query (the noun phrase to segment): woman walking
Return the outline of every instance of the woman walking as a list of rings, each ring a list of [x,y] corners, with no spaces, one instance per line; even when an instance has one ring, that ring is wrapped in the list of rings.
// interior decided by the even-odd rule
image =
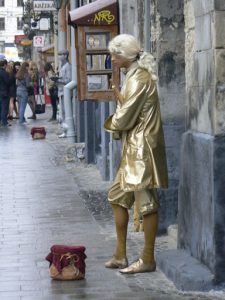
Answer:
[[[31,82],[31,84],[29,88],[28,89],[28,103],[31,109],[32,113],[32,115],[27,118],[30,119],[36,120],[36,112],[35,114],[36,104],[35,97],[38,93],[39,85],[38,87],[39,79],[39,73],[38,68],[36,62],[32,61],[29,64],[29,70],[28,70]]]
[[[115,37],[109,44],[109,50],[111,54],[112,63],[118,67],[124,70],[126,75],[121,92],[113,85],[114,92],[118,101],[116,112],[106,120],[104,126],[107,131],[115,133],[122,138],[122,156],[118,171],[113,184],[108,194],[108,198],[113,210],[117,236],[117,242],[115,251],[113,257],[104,266],[108,268],[121,268],[120,272],[124,274],[130,274],[144,272],[152,272],[156,270],[156,264],[154,254],[155,240],[157,232],[159,202],[156,188],[166,188],[168,180],[167,175],[167,169],[164,140],[156,82],[157,77],[154,73],[154,59],[150,54],[142,51],[139,44],[132,35],[122,34]],[[144,248],[138,260],[128,266],[126,247],[127,231],[129,215],[127,210],[131,208],[135,201],[139,211],[143,217],[144,239]]]
[[[13,65],[8,63],[6,70],[10,78],[9,95],[9,105],[8,116],[8,120],[13,120],[14,102],[14,100],[16,96],[16,81],[14,72],[13,67]]]
[[[19,120],[20,124],[25,124],[26,122],[25,115],[24,117],[26,107],[28,102],[28,88],[30,87],[31,83],[29,73],[28,74],[29,65],[27,62],[23,62],[21,66],[16,75],[17,91],[17,97],[19,104]]]
[[[18,113],[19,109],[18,100],[16,94],[17,87],[16,82],[16,75],[19,69],[20,69],[21,63],[18,61],[16,61],[13,66],[14,80],[15,95],[13,105],[13,109],[16,115],[14,118],[17,119],[19,119],[19,111]]]

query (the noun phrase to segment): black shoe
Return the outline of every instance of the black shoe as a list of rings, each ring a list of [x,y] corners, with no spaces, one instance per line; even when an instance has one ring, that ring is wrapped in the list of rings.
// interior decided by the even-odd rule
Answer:
[[[52,118],[47,121],[49,122],[56,121],[56,118],[53,118],[52,116]]]
[[[27,118],[30,119],[36,120],[36,115],[33,115],[29,117]]]

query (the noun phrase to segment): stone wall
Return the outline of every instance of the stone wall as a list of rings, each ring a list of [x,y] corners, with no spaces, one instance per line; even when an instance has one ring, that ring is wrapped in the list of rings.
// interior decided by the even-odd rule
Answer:
[[[187,93],[188,97],[187,106],[187,128],[193,130],[215,135],[225,132],[225,104],[223,100],[225,96],[225,74],[224,70],[225,58],[225,33],[224,29],[225,23],[225,17],[224,2],[216,0],[196,1],[185,1],[186,45],[186,65]]]
[[[158,0],[156,1],[151,1],[152,4],[151,9],[151,21],[152,35],[151,39],[152,45],[152,51],[156,58],[158,64],[159,86],[159,90],[161,105],[162,116],[165,124],[182,124],[184,121],[184,111],[185,89],[185,74],[184,51],[184,25],[183,4],[183,0],[168,1],[170,0]]]
[[[180,176],[178,227],[178,247],[189,251],[191,255],[206,265],[213,273],[215,281],[225,281],[225,209],[224,205],[225,201],[224,191],[225,181],[224,171],[225,167],[225,146],[224,142],[225,120],[225,36],[224,30],[225,10],[225,2],[218,0],[202,0],[196,1],[186,0],[185,4],[186,60],[186,87],[187,91],[186,114],[186,122],[188,131],[183,135],[182,143]]]
[[[167,226],[172,223],[177,223],[176,219],[178,207],[178,194],[179,174],[180,156],[181,136],[184,131],[185,101],[185,74],[184,51],[184,42],[185,38],[184,29],[183,0],[172,1],[166,0],[158,0],[156,1],[151,1],[151,47],[153,55],[156,57],[158,68],[158,88],[160,99],[161,110],[166,144],[167,157],[169,177],[169,189],[163,192],[164,197],[161,196],[162,207],[161,216]]]

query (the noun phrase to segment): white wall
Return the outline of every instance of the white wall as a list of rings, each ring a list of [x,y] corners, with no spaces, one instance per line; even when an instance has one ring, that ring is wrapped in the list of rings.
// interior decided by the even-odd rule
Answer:
[[[22,17],[22,7],[17,7],[17,0],[5,0],[5,6],[0,8],[0,18],[4,17],[5,19],[5,31],[0,31],[0,41],[4,41],[6,43],[14,43],[15,38],[15,34],[16,35],[24,34],[22,30],[17,31],[17,17]]]

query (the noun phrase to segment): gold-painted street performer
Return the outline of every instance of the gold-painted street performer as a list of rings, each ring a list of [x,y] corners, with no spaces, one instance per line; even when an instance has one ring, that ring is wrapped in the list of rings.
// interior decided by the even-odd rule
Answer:
[[[111,132],[115,135],[120,135],[122,140],[122,154],[120,163],[117,174],[109,191],[108,198],[113,210],[117,236],[117,242],[115,251],[113,256],[109,261],[105,263],[105,267],[110,268],[119,268],[121,273],[126,274],[130,274],[144,272],[152,272],[156,270],[156,264],[154,254],[154,249],[158,223],[158,211],[160,206],[157,194],[157,188],[166,188],[168,184],[168,180],[165,147],[156,82],[157,78],[154,72],[154,59],[152,55],[141,50],[139,43],[133,36],[125,34],[121,34],[112,39],[109,44],[109,50],[111,55],[112,63],[123,70],[126,75],[121,91],[114,85],[112,86],[117,99],[117,108],[115,113],[106,120],[104,126],[107,131]],[[140,213],[143,217],[144,239],[144,247],[139,259],[128,266],[126,249],[127,231],[129,216],[128,211],[135,202]]]

